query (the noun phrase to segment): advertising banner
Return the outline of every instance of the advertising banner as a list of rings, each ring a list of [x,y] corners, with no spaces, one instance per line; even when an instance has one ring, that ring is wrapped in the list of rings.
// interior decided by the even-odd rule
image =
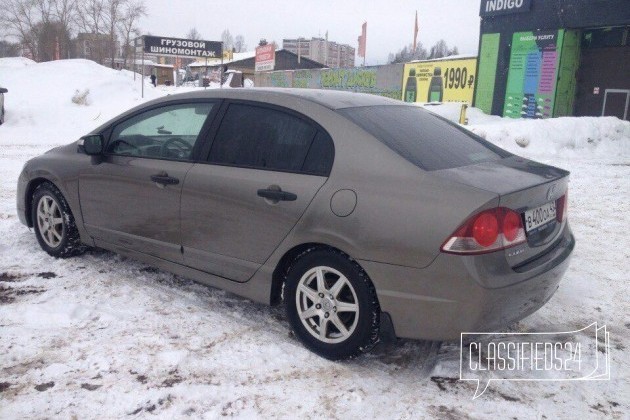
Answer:
[[[529,118],[536,119],[553,117],[554,101],[563,35],[564,30],[557,31],[543,31],[514,33],[513,37],[504,111],[503,116],[514,118]]]
[[[275,64],[275,44],[269,44],[265,45],[256,47],[255,64],[255,72],[266,71],[270,71],[274,70]]]
[[[144,52],[157,55],[168,55],[206,58],[221,57],[222,51],[222,42],[185,39],[167,37],[153,36],[146,35],[144,37]]]
[[[464,102],[471,104],[473,99],[477,58],[463,58],[461,59],[449,59],[408,63],[404,67],[402,100],[406,102]]]

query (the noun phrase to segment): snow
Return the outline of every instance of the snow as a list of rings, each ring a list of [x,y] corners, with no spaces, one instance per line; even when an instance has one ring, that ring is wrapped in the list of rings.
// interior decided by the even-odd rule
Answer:
[[[484,396],[472,401],[474,384],[459,381],[459,343],[433,343],[405,340],[380,344],[371,354],[352,361],[335,363],[324,360],[306,350],[289,331],[283,310],[253,303],[217,289],[209,288],[106,251],[95,250],[74,259],[56,260],[41,251],[32,232],[18,222],[15,210],[16,181],[23,163],[53,146],[69,143],[124,110],[141,102],[139,81],[130,73],[111,70],[82,59],[24,65],[21,59],[0,60],[0,84],[10,89],[6,98],[7,122],[0,127],[0,418],[87,417],[174,417],[215,418],[219,416],[301,418],[556,418],[572,413],[584,418],[626,418],[630,408],[630,362],[627,356],[630,339],[628,274],[630,163],[628,151],[630,123],[610,118],[565,118],[541,121],[516,121],[483,115],[479,110],[469,109],[470,129],[511,151],[571,170],[569,218],[578,241],[573,262],[553,299],[539,311],[512,327],[511,331],[566,331],[584,327],[595,321],[607,325],[611,335],[611,381],[555,382],[493,382]],[[145,100],[181,90],[174,88],[154,88],[146,84]],[[432,106],[432,110],[457,119],[460,111],[454,105]],[[76,90],[90,89],[88,106],[70,102]],[[522,137],[530,142],[524,149],[515,142]]]

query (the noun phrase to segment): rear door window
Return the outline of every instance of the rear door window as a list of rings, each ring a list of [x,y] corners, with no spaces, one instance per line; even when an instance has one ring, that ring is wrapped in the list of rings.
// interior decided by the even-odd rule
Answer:
[[[276,109],[247,104],[234,103],[229,105],[215,136],[208,159],[209,163],[270,170],[308,173],[322,175],[328,175],[332,161],[333,148],[331,139],[310,122],[297,116]]]
[[[430,171],[465,166],[483,162],[495,161],[512,155],[506,151],[495,146],[461,127],[416,106],[396,105],[345,108],[337,111],[342,114],[412,163],[421,168]]]

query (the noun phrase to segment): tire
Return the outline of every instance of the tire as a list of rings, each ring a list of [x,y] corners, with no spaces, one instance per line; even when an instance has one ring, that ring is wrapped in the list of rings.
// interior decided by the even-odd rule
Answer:
[[[31,214],[36,237],[42,249],[55,258],[68,258],[82,253],[88,248],[81,243],[79,233],[73,216],[68,204],[59,190],[55,185],[49,182],[45,182],[37,186],[33,194]]]
[[[286,277],[284,294],[288,319],[295,334],[310,350],[325,358],[332,360],[340,360],[355,357],[370,350],[379,340],[380,308],[375,289],[367,275],[359,265],[341,252],[323,248],[313,248],[300,255],[289,268]]]

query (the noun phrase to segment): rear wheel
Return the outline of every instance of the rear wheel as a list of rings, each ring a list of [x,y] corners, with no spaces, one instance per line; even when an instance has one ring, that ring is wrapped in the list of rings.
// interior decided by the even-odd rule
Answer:
[[[34,190],[31,213],[36,237],[42,249],[52,256],[58,258],[66,258],[82,253],[86,248],[81,242],[74,218],[67,203],[59,189],[51,183],[45,181]]]
[[[288,318],[296,335],[309,349],[326,358],[335,360],[353,357],[370,350],[378,341],[380,310],[374,287],[364,271],[356,263],[340,252],[324,249],[313,249],[302,254],[289,269],[286,280],[285,295]]]

